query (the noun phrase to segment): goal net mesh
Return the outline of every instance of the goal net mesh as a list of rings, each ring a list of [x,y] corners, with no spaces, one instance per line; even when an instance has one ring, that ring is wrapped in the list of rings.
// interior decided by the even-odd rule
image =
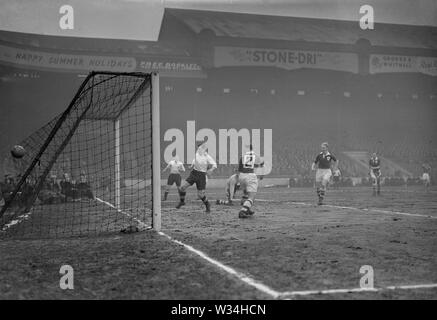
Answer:
[[[37,237],[62,237],[88,235],[122,231],[131,232],[151,227],[152,221],[152,168],[151,75],[139,73],[91,73],[84,81],[66,110],[35,132],[20,144],[27,150],[23,158],[17,159],[7,154],[6,159],[7,176],[1,186],[2,193],[6,203],[0,212],[0,237],[32,238]]]

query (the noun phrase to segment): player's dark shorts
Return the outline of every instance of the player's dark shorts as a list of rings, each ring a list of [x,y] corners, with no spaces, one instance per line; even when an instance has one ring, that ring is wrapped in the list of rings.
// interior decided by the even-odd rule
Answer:
[[[170,174],[167,181],[167,185],[173,185],[175,182],[178,188],[179,187],[181,186],[181,175],[179,174]]]
[[[205,190],[206,188],[206,173],[195,170],[192,170],[189,176],[186,180],[190,185],[194,185],[192,184],[196,183],[197,190]]]
[[[340,180],[340,176],[335,176],[334,174],[333,178],[334,182],[339,182]]]

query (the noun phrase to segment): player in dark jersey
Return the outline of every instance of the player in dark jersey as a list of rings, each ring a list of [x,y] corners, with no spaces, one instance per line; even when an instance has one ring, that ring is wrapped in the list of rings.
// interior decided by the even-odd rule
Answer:
[[[242,203],[242,207],[239,213],[239,218],[247,218],[253,216],[254,212],[251,208],[252,208],[257,190],[258,186],[258,178],[255,172],[255,168],[263,167],[265,162],[261,162],[259,157],[253,150],[252,145],[250,145],[248,151],[239,159],[239,168],[238,166],[240,187],[243,192]]]
[[[321,144],[321,152],[317,156],[315,160],[312,165],[312,171],[316,170],[316,181],[318,200],[318,204],[322,206],[325,195],[326,189],[332,175],[331,166],[331,162],[334,162],[334,170],[338,169],[338,161],[335,156],[328,151],[328,144],[329,143],[325,142]]]
[[[378,158],[376,153],[373,153],[369,161],[369,174],[372,180],[373,194],[374,196],[379,195],[380,195],[380,184],[381,176],[380,163],[380,159]]]

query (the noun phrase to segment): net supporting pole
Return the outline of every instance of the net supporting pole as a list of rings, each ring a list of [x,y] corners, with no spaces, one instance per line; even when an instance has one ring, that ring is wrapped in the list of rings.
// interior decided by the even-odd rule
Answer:
[[[120,170],[120,119],[118,119],[114,122],[115,144],[115,207],[119,210],[121,205],[120,202],[120,187],[121,183]]]
[[[153,227],[156,231],[160,231],[161,227],[161,172],[160,165],[161,167],[160,152],[160,133],[159,94],[159,75],[156,73],[152,73],[151,83],[152,107],[152,183],[153,205]]]

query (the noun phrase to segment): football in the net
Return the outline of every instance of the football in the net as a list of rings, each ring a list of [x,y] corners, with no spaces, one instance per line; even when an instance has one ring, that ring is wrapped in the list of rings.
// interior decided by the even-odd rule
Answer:
[[[26,153],[26,152],[25,148],[19,145],[16,145],[11,149],[11,153],[14,158],[22,158]]]

